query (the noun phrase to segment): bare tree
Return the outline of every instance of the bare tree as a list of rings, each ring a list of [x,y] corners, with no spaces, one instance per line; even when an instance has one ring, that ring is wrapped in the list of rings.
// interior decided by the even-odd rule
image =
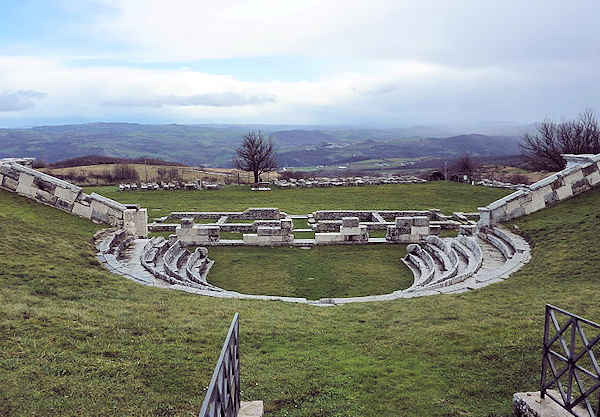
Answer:
[[[594,111],[586,110],[578,116],[575,120],[557,123],[550,120],[546,120],[538,125],[536,134],[532,135],[528,134],[524,135],[523,141],[520,145],[522,153],[530,165],[536,169],[552,171],[558,171],[563,169],[566,163],[561,154],[600,154],[600,126]]]
[[[254,172],[254,182],[257,183],[260,181],[260,175],[265,172],[269,172],[275,170],[277,166],[273,144],[270,140],[266,141],[262,132],[260,131],[251,131],[243,137],[242,143],[236,151],[236,157],[233,161],[234,166],[241,170]]]
[[[458,159],[457,159],[453,165],[452,164],[451,171],[456,175],[467,175],[470,179],[474,173],[479,167],[476,161],[468,154],[465,154]]]

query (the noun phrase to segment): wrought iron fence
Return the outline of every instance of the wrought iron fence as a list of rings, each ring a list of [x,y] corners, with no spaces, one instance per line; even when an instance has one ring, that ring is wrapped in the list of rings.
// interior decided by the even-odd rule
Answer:
[[[240,406],[240,370],[239,347],[239,313],[236,313],[231,324],[221,352],[199,414],[199,417],[237,417]]]
[[[600,355],[600,325],[554,306],[547,304],[545,312],[545,321],[540,394],[542,399],[547,396],[573,415],[579,417],[600,417],[600,369],[596,356]],[[590,340],[585,331],[595,333]]]

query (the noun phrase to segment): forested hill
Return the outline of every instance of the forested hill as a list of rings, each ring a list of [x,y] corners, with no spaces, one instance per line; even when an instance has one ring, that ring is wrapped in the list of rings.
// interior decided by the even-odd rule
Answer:
[[[410,129],[369,129],[318,127],[239,125],[148,125],[129,123],[93,123],[89,124],[38,127],[25,129],[0,129],[0,157],[34,157],[50,162],[87,155],[101,155],[125,158],[147,157],[179,162],[191,165],[218,166],[225,167],[230,166],[234,151],[243,135],[252,129],[261,129],[276,145],[281,166],[298,166],[327,165],[367,159],[387,158],[442,157],[458,156],[466,152],[478,156],[508,155],[518,153],[519,136],[499,136],[472,134],[436,138],[411,135]]]

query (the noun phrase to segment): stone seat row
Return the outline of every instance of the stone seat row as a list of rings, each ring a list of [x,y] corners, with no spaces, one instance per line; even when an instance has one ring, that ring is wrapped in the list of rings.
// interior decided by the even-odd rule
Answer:
[[[414,276],[413,285],[406,291],[433,290],[463,282],[475,274],[481,266],[483,261],[483,254],[479,245],[474,237],[461,235],[455,238],[447,239],[442,239],[437,236],[431,235],[426,237],[424,244],[412,244],[407,247],[407,254],[403,261],[412,271]]]
[[[207,274],[214,262],[207,257],[208,253],[207,249],[202,247],[198,248],[192,253],[187,250],[180,240],[174,239],[167,240],[161,237],[157,237],[149,240],[146,244],[140,257],[140,261],[143,267],[156,277],[171,284],[182,284],[188,286],[219,291],[220,289],[209,284],[206,279]]]

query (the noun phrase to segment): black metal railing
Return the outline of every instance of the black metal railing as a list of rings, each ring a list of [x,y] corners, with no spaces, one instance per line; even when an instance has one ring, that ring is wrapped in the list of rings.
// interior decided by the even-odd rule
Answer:
[[[239,346],[239,313],[236,313],[231,324],[216,366],[198,417],[237,417],[240,406],[240,369]]]
[[[600,325],[554,306],[547,304],[545,312],[545,321],[540,394],[542,399],[547,396],[573,415],[579,417],[600,417],[600,369],[596,356],[600,356]],[[586,331],[595,333],[593,337],[589,339]]]

